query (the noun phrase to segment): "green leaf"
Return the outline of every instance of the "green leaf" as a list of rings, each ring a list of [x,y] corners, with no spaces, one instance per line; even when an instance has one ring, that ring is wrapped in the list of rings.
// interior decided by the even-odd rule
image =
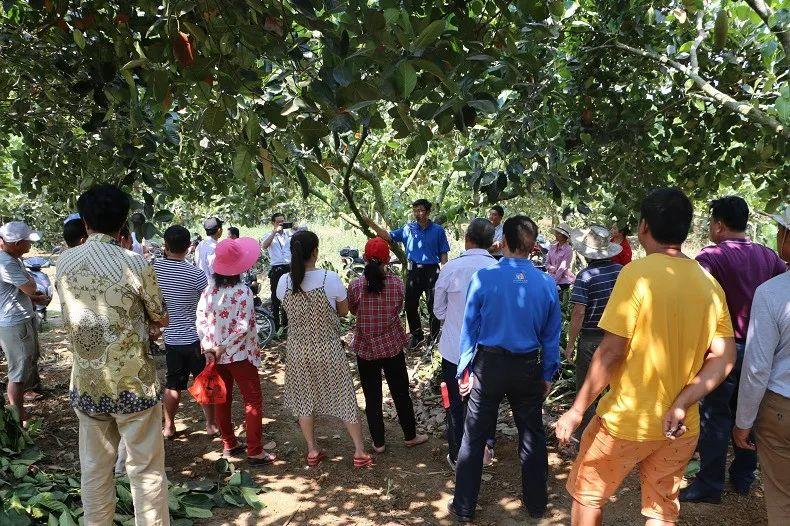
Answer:
[[[316,142],[330,133],[329,127],[324,123],[318,120],[310,119],[305,119],[298,124],[297,130],[307,143],[311,144]]]
[[[233,171],[236,178],[241,181],[245,181],[252,171],[254,155],[250,148],[246,144],[242,144],[237,147],[236,153],[233,158]]]
[[[404,98],[408,98],[416,86],[417,80],[416,73],[412,64],[408,61],[403,61],[400,65],[398,70],[402,81],[403,94]]]
[[[241,493],[244,499],[252,508],[257,510],[261,509],[265,506],[261,501],[260,489],[251,487],[241,487]]]
[[[155,100],[161,103],[165,100],[169,90],[169,75],[167,71],[161,70],[155,70],[150,73],[150,83]]]
[[[203,127],[206,132],[213,135],[221,131],[225,124],[227,118],[225,109],[219,105],[212,105],[205,109],[203,120]]]
[[[245,127],[245,133],[250,144],[257,144],[259,140],[261,133],[261,129],[259,117],[251,110],[247,112],[247,119]]]
[[[268,149],[261,147],[259,150],[259,155],[261,166],[261,170],[265,180],[267,183],[271,183],[273,173],[271,155]]]
[[[497,112],[497,105],[493,102],[489,100],[483,99],[478,100],[473,100],[468,102],[469,106],[471,106],[479,110],[484,113],[493,114]]]
[[[185,509],[185,514],[190,518],[210,518],[214,515],[211,510],[202,508],[192,507],[187,506]]]
[[[186,507],[210,509],[213,507],[213,500],[211,496],[205,493],[199,493],[195,492],[184,495],[180,500],[182,504]]]
[[[154,215],[152,219],[154,221],[165,223],[168,223],[172,221],[174,217],[174,214],[168,210],[158,210]]]
[[[80,49],[84,49],[86,45],[86,42],[83,34],[80,30],[75,28],[72,32],[74,41]]]
[[[331,184],[331,176],[327,170],[321,165],[315,162],[305,158],[304,163],[306,168],[314,175],[323,182],[327,184]]]
[[[434,21],[425,28],[413,41],[411,47],[411,52],[424,49],[434,43],[445,30],[446,28],[446,21],[443,19]]]
[[[59,526],[77,526],[77,523],[73,519],[71,512],[68,510],[62,512],[59,518]]]

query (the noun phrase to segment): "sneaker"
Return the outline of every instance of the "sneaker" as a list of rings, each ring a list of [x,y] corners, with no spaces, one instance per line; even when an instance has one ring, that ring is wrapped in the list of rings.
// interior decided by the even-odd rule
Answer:
[[[706,489],[699,483],[692,483],[687,487],[680,491],[679,498],[680,502],[689,502],[700,503],[717,504],[721,504],[721,494],[716,494]]]
[[[471,523],[473,519],[471,515],[461,515],[457,513],[454,505],[452,499],[447,506],[448,512],[455,518],[457,522],[462,523]]]

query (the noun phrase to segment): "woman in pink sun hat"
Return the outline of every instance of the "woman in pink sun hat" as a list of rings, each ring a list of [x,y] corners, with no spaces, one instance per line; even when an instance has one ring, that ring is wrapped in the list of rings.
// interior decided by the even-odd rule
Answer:
[[[257,339],[252,291],[239,279],[241,274],[252,268],[260,255],[260,246],[255,239],[246,237],[235,239],[227,239],[217,243],[213,267],[214,279],[202,294],[197,310],[197,329],[207,362],[216,362],[216,368],[227,389],[227,399],[225,403],[216,405],[216,418],[223,442],[223,456],[227,458],[235,456],[243,451],[244,447],[237,439],[231,417],[233,382],[237,383],[245,405],[245,427],[247,439],[246,449],[248,462],[255,464],[268,464],[275,460],[274,456],[264,451],[262,447],[262,399],[258,368],[260,364],[260,350]]]

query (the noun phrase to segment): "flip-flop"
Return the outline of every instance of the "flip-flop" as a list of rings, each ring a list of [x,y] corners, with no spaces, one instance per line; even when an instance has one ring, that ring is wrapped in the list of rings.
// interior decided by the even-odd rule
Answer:
[[[425,443],[428,442],[429,438],[427,435],[417,435],[415,438],[409,441],[404,441],[405,446],[408,447],[414,447]]]
[[[44,394],[33,391],[28,391],[23,394],[24,401],[29,402],[35,401],[43,399],[45,395]]]
[[[326,457],[326,453],[323,449],[319,451],[318,455],[314,456],[306,455],[308,466],[313,467],[318,466]]]
[[[353,461],[354,463],[354,467],[358,469],[370,467],[374,465],[374,458],[369,454],[367,454],[363,457],[354,457]]]
[[[252,465],[267,465],[272,464],[278,459],[275,455],[267,453],[264,457],[247,457],[248,463]]]
[[[222,457],[226,459],[234,457],[242,453],[246,450],[246,445],[240,442],[232,448],[223,450]]]

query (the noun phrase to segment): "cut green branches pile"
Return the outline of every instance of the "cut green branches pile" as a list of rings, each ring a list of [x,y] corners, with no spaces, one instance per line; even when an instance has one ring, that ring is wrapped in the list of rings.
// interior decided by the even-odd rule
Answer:
[[[55,467],[42,468],[37,464],[45,457],[33,441],[39,424],[33,423],[28,430],[23,429],[14,413],[4,405],[0,409],[0,524],[7,526],[45,525],[50,526],[77,526],[83,511],[81,507],[79,473],[59,469]],[[191,526],[194,519],[212,518],[214,508],[229,506],[259,510],[264,507],[261,498],[263,489],[255,483],[249,472],[238,469],[226,460],[221,459],[215,462],[215,478],[193,481],[182,484],[169,483],[168,501],[172,525],[177,526]],[[124,476],[116,479],[117,502],[115,524],[129,526],[134,524],[134,511],[128,478]]]

